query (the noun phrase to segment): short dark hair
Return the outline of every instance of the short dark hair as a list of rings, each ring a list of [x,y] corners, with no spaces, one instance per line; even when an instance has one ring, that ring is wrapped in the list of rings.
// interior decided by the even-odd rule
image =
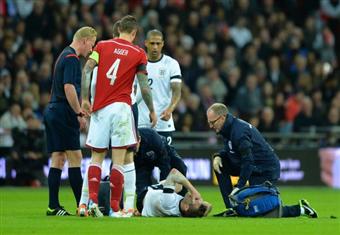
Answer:
[[[162,39],[163,41],[163,33],[160,31],[156,29],[155,29],[148,31],[146,35],[146,39],[148,39],[152,36],[160,36]]]
[[[135,17],[131,16],[132,15],[127,15],[120,20],[120,25],[119,23],[118,29],[119,33],[129,33],[133,32],[133,31],[138,29],[138,23]]]
[[[113,37],[119,37],[119,30],[120,24],[120,20],[119,20],[115,22],[112,29],[113,35]]]
[[[187,211],[182,214],[184,218],[185,217],[201,217],[205,216],[207,209],[208,211],[208,206],[204,204],[201,204],[196,210],[193,206],[193,204],[190,204],[189,207],[188,211]]]

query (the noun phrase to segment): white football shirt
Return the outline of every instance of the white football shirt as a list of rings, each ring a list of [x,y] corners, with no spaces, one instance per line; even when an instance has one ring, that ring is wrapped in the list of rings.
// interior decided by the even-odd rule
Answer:
[[[160,60],[155,62],[150,61],[149,60],[147,64],[148,80],[152,93],[154,107],[158,120],[156,127],[155,126],[156,131],[173,131],[175,130],[173,118],[171,117],[168,121],[164,121],[159,118],[162,112],[170,105],[171,101],[172,94],[171,85],[172,82],[182,82],[181,77],[181,72],[179,64],[177,61],[169,56],[163,54]],[[137,93],[137,99],[139,115],[138,123],[138,127],[151,127],[149,115],[149,111],[147,107],[142,98],[139,85],[138,84]]]
[[[172,216],[177,217],[181,216],[181,213],[179,208],[180,204],[180,201],[184,198],[174,192],[170,193],[166,193],[161,189],[154,189],[150,187],[149,187],[144,199],[142,214],[142,216],[149,217],[167,217]],[[174,187],[168,186],[167,186],[167,188],[171,188],[173,191]]]

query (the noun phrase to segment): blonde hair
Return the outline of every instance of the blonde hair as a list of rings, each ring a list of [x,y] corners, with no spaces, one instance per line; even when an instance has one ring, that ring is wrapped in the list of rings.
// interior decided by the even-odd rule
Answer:
[[[80,40],[80,39],[96,37],[97,35],[97,33],[95,29],[91,27],[87,26],[83,27],[77,30],[75,34],[74,35],[73,40]]]

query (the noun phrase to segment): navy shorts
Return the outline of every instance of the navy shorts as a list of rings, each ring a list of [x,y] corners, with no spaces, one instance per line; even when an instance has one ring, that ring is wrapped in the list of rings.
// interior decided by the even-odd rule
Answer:
[[[166,138],[167,144],[170,145],[172,144],[172,139],[173,131],[157,131],[159,135],[160,135]]]
[[[44,115],[44,120],[46,132],[47,146],[48,153],[57,152],[68,150],[80,150],[80,126],[76,115],[70,106],[65,102],[59,102],[57,103],[50,103],[45,110]]]
[[[138,114],[139,116],[138,111],[138,104],[136,103],[131,106],[134,119],[135,123],[135,128],[137,132],[138,130]]]

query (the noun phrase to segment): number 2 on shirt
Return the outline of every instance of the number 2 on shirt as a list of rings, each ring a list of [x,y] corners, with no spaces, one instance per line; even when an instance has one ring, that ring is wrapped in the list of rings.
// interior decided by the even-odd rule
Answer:
[[[111,86],[115,84],[114,83],[116,79],[116,77],[118,70],[120,62],[120,58],[116,59],[114,63],[113,63],[109,69],[106,74],[107,78],[111,80],[110,83]]]

